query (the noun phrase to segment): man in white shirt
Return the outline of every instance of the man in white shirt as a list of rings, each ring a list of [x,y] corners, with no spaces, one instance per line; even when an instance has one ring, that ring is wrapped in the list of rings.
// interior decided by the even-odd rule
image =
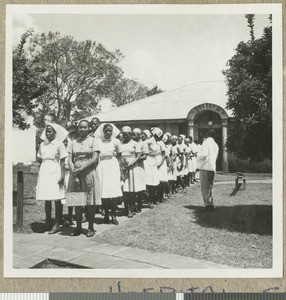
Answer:
[[[216,169],[216,161],[218,156],[219,148],[217,144],[214,140],[215,132],[213,129],[209,129],[207,134],[207,138],[203,142],[201,151],[198,153],[197,160],[197,167],[200,171],[200,178],[201,190],[206,211],[211,211],[214,209],[212,192],[213,186],[213,182]]]

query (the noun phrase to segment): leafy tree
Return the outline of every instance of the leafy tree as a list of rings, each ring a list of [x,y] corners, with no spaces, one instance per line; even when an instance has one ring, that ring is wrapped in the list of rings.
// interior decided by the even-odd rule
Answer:
[[[253,35],[253,28],[251,27],[249,42],[240,42],[237,47],[235,55],[227,62],[228,68],[222,72],[225,75],[228,88],[227,97],[228,95],[227,109],[233,110],[234,119],[233,128],[229,137],[226,145],[229,151],[235,154],[238,158],[245,159],[250,159],[254,161],[261,161],[266,158],[272,158],[272,57],[272,29],[270,25],[264,29],[263,37],[255,39]],[[247,19],[252,22],[254,18],[248,16]]]
[[[163,90],[161,90],[156,84],[155,86],[147,91],[147,95],[148,97],[159,93],[163,92]]]
[[[13,109],[13,125],[18,128],[22,130],[27,129],[31,126],[26,123],[25,115],[32,116],[34,109],[39,105],[36,103],[36,99],[45,93],[47,89],[47,75],[44,69],[38,66],[36,66],[29,60],[28,55],[24,47],[29,37],[32,36],[33,32],[30,28],[22,35],[19,44],[13,50],[12,60],[13,64],[13,85],[12,89]]]
[[[143,98],[151,96],[158,93],[162,92],[162,91],[156,84],[153,88],[149,89],[144,85],[134,79],[122,78],[118,83],[110,97],[112,101],[116,106],[120,106]]]
[[[118,83],[114,89],[112,95],[111,93],[111,98],[112,102],[116,104],[116,106],[120,106],[129,103],[146,97],[147,96],[148,88],[134,79],[122,78]]]
[[[32,63],[40,68],[44,69],[49,76],[49,85],[46,93],[40,96],[37,100],[40,104],[37,113],[41,115],[54,112],[57,120],[60,124],[65,125],[73,114],[77,116],[84,115],[90,115],[95,111],[99,98],[108,96],[112,90],[112,88],[122,76],[123,72],[117,65],[123,56],[118,49],[112,52],[105,49],[102,44],[90,41],[77,42],[71,36],[62,36],[58,33],[49,32],[48,34],[37,34],[31,40],[29,49]]]

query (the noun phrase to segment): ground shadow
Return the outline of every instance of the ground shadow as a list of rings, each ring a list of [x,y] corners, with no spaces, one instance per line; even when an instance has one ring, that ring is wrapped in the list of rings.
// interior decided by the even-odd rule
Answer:
[[[31,230],[35,233],[43,233],[50,230],[51,228],[48,227],[46,223],[40,222],[35,222],[31,223]]]
[[[224,206],[216,206],[214,211],[204,211],[203,207],[195,206],[189,205],[191,206],[183,206],[193,211],[194,213],[195,222],[202,227],[206,227],[222,229],[235,232],[256,234],[261,235],[272,235],[272,206],[268,205],[246,205]]]

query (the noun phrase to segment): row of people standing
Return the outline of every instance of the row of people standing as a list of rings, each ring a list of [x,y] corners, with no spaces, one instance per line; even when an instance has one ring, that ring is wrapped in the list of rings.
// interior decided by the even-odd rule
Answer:
[[[45,209],[46,213],[46,221],[50,227],[51,219],[51,202],[55,200],[55,224],[49,232],[54,233],[59,231],[62,214],[61,200],[65,198],[65,187],[67,193],[78,192],[83,192],[87,193],[86,207],[76,206],[75,211],[77,226],[71,235],[75,236],[82,233],[82,216],[85,209],[88,226],[87,237],[94,236],[94,218],[97,207],[103,207],[105,214],[103,222],[117,224],[116,213],[117,205],[124,201],[126,216],[132,217],[136,211],[141,212],[144,198],[152,209],[159,202],[164,201],[166,195],[174,193],[180,185],[184,192],[185,185],[195,181],[196,161],[197,146],[182,135],[177,137],[167,133],[163,134],[162,130],[158,127],[142,131],[138,128],[133,130],[128,126],[123,127],[121,132],[112,124],[100,124],[95,118],[90,124],[85,119],[79,122],[77,130],[77,137],[70,141],[66,150],[62,142],[66,133],[63,128],[56,124],[48,123],[44,133],[44,141],[40,147],[38,155],[42,162],[40,169],[37,188],[37,199],[46,201]],[[69,169],[65,177],[64,161],[68,156]],[[69,216],[73,208],[69,207]],[[64,180],[66,176],[66,184],[64,189]],[[111,221],[109,217],[109,210],[111,215]],[[91,127],[94,132],[89,132]]]

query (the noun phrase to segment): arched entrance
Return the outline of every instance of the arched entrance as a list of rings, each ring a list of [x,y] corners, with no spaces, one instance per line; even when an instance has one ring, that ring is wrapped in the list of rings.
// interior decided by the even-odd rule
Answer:
[[[216,133],[215,140],[219,146],[219,155],[217,163],[217,169],[223,171],[228,172],[228,168],[227,153],[225,145],[227,138],[227,130],[228,124],[227,122],[228,118],[227,114],[223,108],[217,105],[209,103],[205,103],[195,107],[189,112],[187,117],[188,123],[188,134],[202,143],[203,139],[206,135],[208,129],[213,128]]]

